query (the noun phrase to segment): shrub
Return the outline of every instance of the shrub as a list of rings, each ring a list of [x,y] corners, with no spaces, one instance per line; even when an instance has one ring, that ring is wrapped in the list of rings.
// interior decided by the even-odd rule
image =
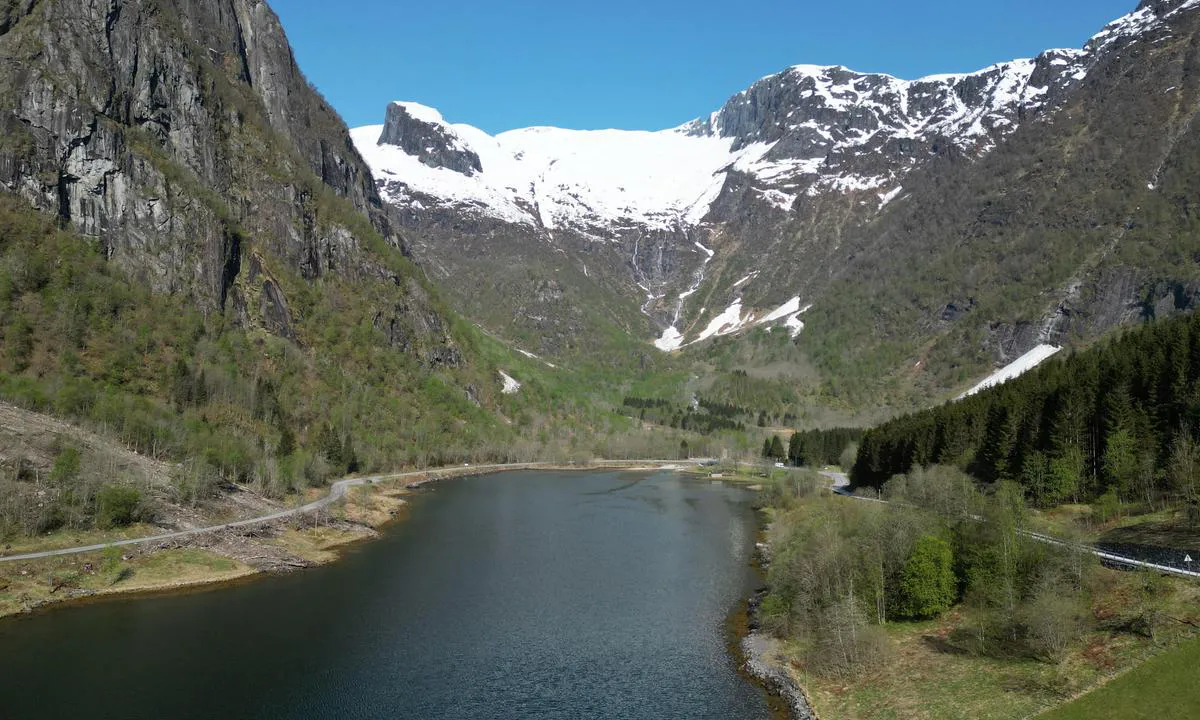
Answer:
[[[1071,644],[1082,634],[1084,627],[1084,617],[1078,594],[1071,588],[1053,583],[1043,585],[1022,609],[1023,622],[1026,628],[1028,645],[1032,655],[1057,664],[1064,659]]]
[[[126,486],[109,485],[100,489],[96,496],[96,525],[106,529],[125,526],[142,519],[144,514],[142,495],[137,489]]]
[[[63,449],[57,456],[50,473],[50,481],[55,484],[61,485],[71,481],[78,476],[80,469],[80,454],[78,450],[69,447]]]
[[[935,617],[950,608],[956,597],[956,580],[953,568],[953,555],[950,544],[941,538],[933,535],[925,535],[919,538],[901,571],[892,608],[898,617],[916,619],[927,619]]]

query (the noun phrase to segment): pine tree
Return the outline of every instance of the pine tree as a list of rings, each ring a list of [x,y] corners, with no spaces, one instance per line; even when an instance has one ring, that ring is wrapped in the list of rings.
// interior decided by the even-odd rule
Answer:
[[[786,457],[786,451],[780,438],[776,435],[772,435],[770,439],[769,457],[780,461]]]

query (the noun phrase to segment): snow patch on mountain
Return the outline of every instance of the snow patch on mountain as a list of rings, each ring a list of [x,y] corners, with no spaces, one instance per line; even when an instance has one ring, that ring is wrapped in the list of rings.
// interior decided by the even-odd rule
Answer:
[[[753,311],[743,313],[743,299],[737,298],[722,312],[710,320],[706,327],[689,343],[683,334],[673,325],[665,329],[661,337],[653,342],[656,347],[665,352],[670,352],[685,346],[696,344],[711,338],[730,335],[754,326],[781,326],[787,328],[793,338],[798,336],[805,326],[799,317],[810,309],[811,305],[802,306],[800,297],[796,296],[759,318]]]
[[[520,391],[522,384],[502,370],[498,370],[502,383],[502,393],[510,395],[515,394]]]
[[[810,309],[812,305],[802,306],[798,295],[782,305],[758,321],[756,325],[764,325],[782,321],[782,326],[787,328],[793,338],[797,337],[804,328],[804,323],[798,318]]]
[[[706,327],[693,342],[700,342],[712,337],[725,335],[735,332],[745,325],[747,320],[742,318],[742,301],[739,297],[721,313],[712,319]]]
[[[1021,375],[1033,369],[1049,358],[1061,351],[1061,347],[1047,344],[1043,344],[1035,347],[1010,364],[994,373],[957,398],[961,399],[974,395],[986,389],[1000,385]]]
[[[662,336],[658,339],[654,341],[654,345],[660,350],[664,352],[670,352],[679,349],[684,343],[684,337],[675,326],[670,326],[664,330]]]

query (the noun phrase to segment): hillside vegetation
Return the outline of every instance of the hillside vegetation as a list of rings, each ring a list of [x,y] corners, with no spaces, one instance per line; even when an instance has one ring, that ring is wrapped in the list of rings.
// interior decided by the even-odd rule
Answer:
[[[1108,570],[1088,553],[1038,542],[1020,532],[1032,521],[1020,487],[1009,481],[982,492],[971,478],[952,468],[934,467],[888,481],[882,491],[892,504],[854,501],[819,491],[820,479],[798,475],[771,481],[764,498],[770,513],[768,581],[771,589],[758,610],[762,627],[782,641],[783,651],[822,717],[987,718],[1027,717],[1062,702],[1194,634],[1199,596],[1196,584],[1151,574]]]
[[[487,442],[502,443],[512,432],[458,388],[474,382],[481,397],[498,396],[497,381],[465,369],[430,367],[392,349],[363,308],[369,289],[332,281],[310,288],[292,340],[239,326],[231,314],[204,314],[181,297],[152,293],[103,259],[94,243],[64,231],[14,198],[4,197],[0,207],[0,396],[25,408],[46,412],[92,427],[147,457],[184,462],[175,475],[179,492],[189,500],[200,500],[225,483],[248,483],[277,498],[355,470],[448,461],[483,453]],[[78,470],[68,459],[50,479],[64,498],[62,507],[30,500],[15,509],[9,522],[28,532],[45,531],[96,508],[96,495],[104,489],[72,486]],[[21,459],[4,457],[11,479],[25,480]]]

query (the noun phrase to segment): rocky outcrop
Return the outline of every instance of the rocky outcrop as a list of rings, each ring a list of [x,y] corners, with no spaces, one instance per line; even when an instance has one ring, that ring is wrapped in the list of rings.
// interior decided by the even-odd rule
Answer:
[[[439,122],[433,122],[413,116],[413,108],[400,103],[391,103],[387,109],[384,126],[377,144],[395,145],[430,168],[445,168],[469,176],[482,171],[482,165],[478,154],[463,147],[456,137],[447,132]]]

